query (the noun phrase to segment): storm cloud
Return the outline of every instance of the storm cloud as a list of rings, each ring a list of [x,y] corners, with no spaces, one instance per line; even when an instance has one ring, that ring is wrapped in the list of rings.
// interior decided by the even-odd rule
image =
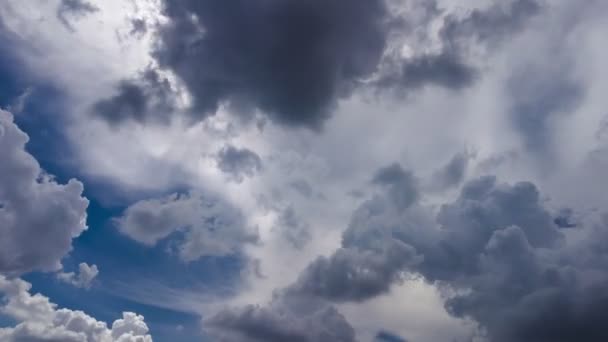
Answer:
[[[356,88],[390,89],[407,92],[431,85],[457,90],[470,86],[478,75],[476,68],[468,59],[468,50],[478,44],[496,45],[510,34],[517,32],[529,18],[540,12],[540,6],[533,0],[518,0],[503,4],[494,4],[487,9],[473,11],[463,16],[446,15],[435,3],[405,2],[425,11],[424,21],[394,13],[386,0],[327,1],[255,1],[233,0],[224,2],[184,0],[164,0],[162,13],[167,22],[159,26],[156,34],[157,44],[152,54],[160,68],[174,73],[189,92],[189,112],[192,119],[199,120],[215,114],[221,106],[230,106],[237,113],[250,118],[258,109],[278,124],[320,129],[335,109],[340,99],[348,98]],[[97,104],[95,110],[111,122],[132,118],[142,122],[151,119],[166,118],[168,111],[151,110],[147,103],[153,100],[148,93],[163,97],[154,83],[142,82],[139,86],[129,80],[117,85],[117,94]],[[441,22],[440,49],[436,52],[415,51],[413,56],[405,57],[388,51],[391,36],[414,35],[413,27],[429,36],[437,21]]]

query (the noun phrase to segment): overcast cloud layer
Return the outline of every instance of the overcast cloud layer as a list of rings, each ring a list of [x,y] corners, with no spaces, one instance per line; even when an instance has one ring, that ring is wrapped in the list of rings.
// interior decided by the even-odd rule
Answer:
[[[306,0],[54,0],[10,1],[0,2],[0,341],[147,342],[151,341],[286,342],[562,342],[607,340],[608,294],[608,118],[605,101],[608,84],[606,37],[608,4],[602,1],[532,0]]]

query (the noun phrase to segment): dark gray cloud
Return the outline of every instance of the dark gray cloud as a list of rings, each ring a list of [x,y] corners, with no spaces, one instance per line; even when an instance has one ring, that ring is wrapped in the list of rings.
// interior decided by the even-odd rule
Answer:
[[[386,210],[406,210],[415,203],[418,197],[415,181],[411,173],[404,170],[398,163],[378,170],[373,179],[374,183],[380,185],[385,195],[376,197],[366,202],[354,213],[349,226],[343,236],[342,247],[329,257],[320,257],[305,269],[294,284],[287,289],[289,293],[304,294],[338,302],[363,301],[389,291],[391,284],[403,280],[406,270],[421,261],[412,247],[387,234],[374,234],[377,240],[370,244],[360,235],[365,235],[372,220]]]
[[[303,297],[286,297],[282,294],[278,294],[268,306],[257,306],[251,305],[238,309],[226,309],[211,317],[204,320],[205,331],[219,342],[283,342],[287,341],[300,342],[356,342],[354,330],[337,310],[331,306]]]
[[[175,107],[175,103],[172,90],[167,80],[162,78],[155,70],[146,70],[137,80],[124,80],[117,87],[116,94],[109,98],[98,101],[93,106],[93,110],[94,114],[104,119],[111,124],[118,124],[127,120],[131,120],[142,123],[152,118],[158,121],[164,122],[168,120]]]
[[[144,35],[148,32],[148,24],[145,19],[139,18],[135,18],[130,21],[131,27],[130,34],[137,37],[140,37]]]
[[[295,284],[290,287],[289,291],[302,294],[306,294],[337,302],[363,301],[388,292],[391,285],[403,279],[407,268],[420,261],[413,248],[399,241],[394,240],[387,243],[384,251],[362,250],[355,247],[347,248],[341,248],[328,258],[320,257],[305,269]]]
[[[359,80],[374,71],[384,50],[387,28],[385,24],[387,13],[383,0],[289,1],[254,1],[166,0],[164,4],[164,13],[170,22],[160,30],[160,46],[155,55],[161,66],[172,69],[185,83],[194,98],[194,112],[202,116],[214,113],[220,104],[228,101],[248,103],[267,112],[276,122],[318,128],[327,117],[337,98],[345,96]]]
[[[435,2],[416,3],[424,12],[423,18],[396,17],[389,11],[385,0],[296,1],[255,1],[235,0],[224,2],[208,0],[163,0],[163,13],[169,22],[160,26],[157,35],[158,43],[153,55],[162,69],[172,71],[184,84],[192,97],[190,112],[193,119],[201,119],[214,114],[221,105],[230,105],[235,113],[249,117],[258,108],[277,123],[320,129],[340,99],[349,96],[355,88],[362,86],[406,92],[430,85],[459,90],[473,83],[478,73],[466,58],[470,44],[495,44],[516,31],[531,17],[540,11],[534,0],[518,0],[492,5],[489,9],[473,11],[464,16],[445,15]],[[117,85],[119,94],[112,99],[103,101],[108,120],[117,122],[121,116],[132,117],[141,122],[159,115],[163,116],[162,112],[152,110],[145,104],[159,94],[147,97],[146,82],[138,85],[129,81]],[[422,31],[430,31],[434,21],[439,18],[445,22],[440,35],[442,43],[441,51],[434,53],[415,53],[413,57],[386,56],[388,39],[398,30],[400,36]],[[371,77],[379,70],[379,77]]]
[[[394,196],[388,189],[364,203],[355,213],[348,228],[344,233],[342,247],[329,259],[314,262],[290,289],[332,301],[358,301],[389,291],[392,284],[402,278],[376,275],[387,269],[398,269],[401,275],[418,275],[448,291],[444,292],[446,308],[452,315],[477,321],[489,339],[496,342],[516,341],[521,342],[575,341],[580,340],[601,341],[608,335],[600,322],[607,314],[608,273],[606,269],[608,250],[603,242],[608,235],[608,215],[597,223],[589,224],[584,232],[589,236],[565,245],[563,234],[546,208],[537,188],[531,183],[500,184],[494,177],[487,176],[471,181],[464,185],[458,198],[441,206],[437,216],[417,203],[405,208],[392,200]],[[377,258],[384,251],[390,251],[398,242],[410,251],[399,258]],[[397,166],[379,173],[378,179],[395,179],[386,175],[399,174]],[[374,256],[377,263],[372,265],[365,255]],[[369,275],[363,282],[361,274]]]
[[[579,225],[577,216],[574,211],[570,208],[564,208],[559,210],[555,218],[554,217],[554,222],[558,227],[563,228],[573,228]]]
[[[440,31],[441,51],[433,53],[415,54],[411,57],[405,59],[399,56],[389,58],[381,77],[377,80],[376,85],[382,89],[387,88],[395,89],[399,91],[416,89],[428,86],[439,86],[454,90],[465,88],[473,84],[480,73],[466,57],[471,46],[481,45],[496,48],[503,40],[519,31],[529,19],[538,14],[542,8],[537,0],[513,0],[497,2],[485,9],[475,9],[463,16],[451,14],[445,15],[443,10],[438,7],[436,1],[423,2],[424,14],[422,24],[430,26],[432,21],[441,18],[443,24]],[[416,28],[409,28],[412,32]]]
[[[413,176],[395,163],[378,171],[372,180],[381,189],[355,211],[343,236],[342,247],[329,257],[320,257],[309,265],[293,284],[282,290],[277,298],[288,305],[290,311],[309,312],[310,308],[331,307],[331,302],[360,302],[388,292],[392,285],[410,277],[420,277],[442,289],[447,311],[457,317],[472,319],[479,323],[483,334],[492,342],[602,341],[608,337],[602,322],[608,314],[608,274],[607,270],[608,250],[604,242],[608,235],[608,214],[580,231],[581,237],[566,244],[563,232],[558,226],[535,185],[529,182],[510,184],[500,183],[492,175],[466,182],[456,199],[441,206],[438,211],[423,205]],[[251,332],[258,340],[266,338],[284,338],[289,324],[278,320],[290,317],[271,305],[262,309],[256,307],[247,309],[249,313],[236,315],[247,317],[250,329],[263,327],[265,333]],[[237,325],[225,325],[221,331],[228,336],[236,331],[243,334],[225,341],[241,341],[250,331]],[[402,341],[398,337],[380,333],[376,340]],[[260,316],[269,324],[253,323]],[[415,198],[404,203],[400,198]],[[307,336],[304,341],[318,341]],[[408,194],[395,195],[400,190]]]
[[[374,342],[407,342],[407,340],[403,338],[389,332],[384,331],[380,331],[375,337],[375,338]]]
[[[73,179],[66,184],[59,184],[52,176],[45,173],[35,159],[24,149],[29,137],[16,126],[10,113],[0,110],[0,272],[6,274],[20,274],[32,271],[55,271],[61,268],[61,260],[72,248],[72,239],[80,235],[86,228],[86,211],[89,201],[82,196],[83,184]]]
[[[231,145],[226,145],[218,152],[217,159],[218,168],[224,173],[228,175],[237,182],[242,182],[245,177],[252,177],[262,169],[262,160],[256,153],[246,148],[238,148]]]
[[[57,11],[57,17],[65,27],[71,31],[75,30],[70,22],[70,18],[76,19],[99,11],[99,9],[94,5],[85,0],[62,0],[58,6]]]
[[[377,171],[372,180],[372,183],[385,187],[390,194],[395,204],[405,209],[418,200],[419,194],[417,182],[412,173],[403,169],[400,164],[393,164]]]
[[[445,51],[438,54],[432,54],[416,56],[405,60],[400,60],[393,62],[391,68],[387,69],[384,76],[376,84],[381,88],[391,88],[399,91],[416,89],[431,85],[444,87],[455,90],[467,87],[473,83],[478,72],[471,66],[457,53],[450,51]]]
[[[449,189],[458,185],[464,180],[469,162],[473,155],[469,153],[465,152],[463,153],[458,153],[451,158],[449,162],[440,169],[434,173],[431,179],[432,184],[430,186],[432,189],[441,190]]]

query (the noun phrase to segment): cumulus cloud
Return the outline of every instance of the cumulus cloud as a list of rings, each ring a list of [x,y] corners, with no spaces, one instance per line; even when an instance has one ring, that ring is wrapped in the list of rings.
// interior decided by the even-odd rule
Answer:
[[[126,209],[122,216],[114,220],[120,232],[145,245],[152,246],[174,233],[180,233],[184,236],[177,244],[177,254],[186,261],[192,261],[205,256],[224,256],[238,253],[244,244],[257,242],[257,233],[248,227],[243,215],[240,211],[214,196],[194,191],[183,194],[174,194],[161,198],[138,201]]]
[[[331,341],[342,342],[356,342],[354,330],[340,313],[332,306],[311,299],[307,297],[287,296],[278,293],[271,302],[265,306],[250,305],[240,308],[228,308],[204,320],[205,331],[219,342],[261,342],[304,341],[327,342]]]
[[[565,244],[566,236],[554,222],[535,185],[529,182],[502,185],[493,177],[488,176],[469,181],[462,189],[458,198],[441,206],[436,216],[418,204],[405,208],[393,201],[395,188],[390,188],[363,204],[355,213],[343,237],[342,247],[331,258],[313,262],[288,290],[335,302],[364,300],[387,292],[400,278],[393,273],[381,273],[386,269],[420,276],[444,289],[445,307],[453,316],[473,319],[480,324],[484,335],[492,341],[571,341],[583,337],[587,340],[603,340],[607,335],[599,322],[607,312],[603,306],[608,275],[604,268],[607,249],[599,246],[608,229],[608,215],[589,225],[584,238]],[[394,179],[385,175],[402,174],[394,167],[380,171],[381,179]],[[379,258],[384,253],[389,253],[396,245],[408,253]]]
[[[80,263],[78,272],[61,272],[57,274],[57,278],[61,281],[79,288],[89,289],[93,281],[99,273],[98,267],[95,265],[89,265],[85,263]]]
[[[304,3],[292,0],[280,2],[258,2],[236,1],[229,3],[210,1],[164,1],[164,14],[169,22],[160,31],[160,48],[154,53],[160,65],[173,71],[183,80],[193,97],[193,107],[200,116],[214,113],[222,102],[229,101],[250,103],[266,112],[275,120],[280,123],[317,127],[328,117],[336,99],[343,96],[362,78],[374,71],[384,49],[386,9],[383,1],[311,1]],[[242,23],[236,27],[233,22]]]
[[[474,82],[478,74],[475,65],[469,61],[469,51],[477,45],[497,45],[503,39],[521,29],[528,19],[541,11],[535,0],[514,0],[506,4],[495,4],[484,10],[475,9],[462,17],[441,9],[436,2],[410,1],[387,2],[383,0],[363,1],[308,2],[304,4],[291,0],[283,2],[253,2],[238,1],[228,4],[211,1],[163,1],[163,14],[167,22],[159,27],[157,46],[153,55],[160,68],[174,73],[187,89],[191,99],[191,113],[196,119],[215,114],[221,105],[228,105],[249,116],[258,108],[277,123],[319,129],[328,118],[340,99],[349,97],[355,89],[369,86],[379,89],[389,88],[408,91],[432,85],[453,89],[466,88]],[[118,87],[119,95],[101,102],[107,105],[116,102],[126,105],[121,107],[106,106],[104,117],[113,122],[131,118],[141,121],[165,116],[167,111],[145,110],[153,97],[145,97],[146,88],[122,82]],[[440,48],[432,51],[422,47],[410,56],[403,56],[396,47],[402,38],[392,41],[394,36],[416,41],[422,34],[426,43],[434,39],[438,21],[441,28],[439,34]],[[243,23],[237,27],[230,24],[235,21]],[[402,11],[399,6],[405,6],[409,11]]]
[[[13,327],[0,328],[0,340],[8,342],[27,341],[95,342],[152,342],[152,338],[148,333],[148,329],[143,316],[128,312],[123,313],[123,318],[115,321],[109,330],[106,323],[97,320],[81,311],[75,311],[67,309],[60,309],[46,297],[40,294],[30,294],[31,284],[18,278],[10,279],[0,275],[0,295],[3,299],[0,309],[0,313],[7,316],[16,321],[17,325]]]
[[[61,268],[61,260],[72,248],[72,240],[80,235],[86,228],[86,211],[89,201],[82,196],[83,184],[73,179],[66,184],[59,184],[52,176],[45,173],[35,159],[24,149],[29,137],[16,126],[10,113],[0,110],[0,184],[0,272],[11,274],[20,274],[35,270],[44,271],[55,271]]]

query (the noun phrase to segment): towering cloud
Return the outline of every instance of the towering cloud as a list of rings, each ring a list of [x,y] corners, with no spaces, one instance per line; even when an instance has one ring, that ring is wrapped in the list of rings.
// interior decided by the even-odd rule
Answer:
[[[59,184],[52,176],[45,173],[35,159],[24,149],[29,137],[15,125],[11,114],[0,110],[0,182],[0,272],[11,274],[19,274],[35,270],[46,271],[54,271],[61,268],[61,260],[71,249],[72,239],[80,235],[86,228],[86,211],[89,201],[82,196],[83,184],[76,180],[71,180],[65,185]]]

